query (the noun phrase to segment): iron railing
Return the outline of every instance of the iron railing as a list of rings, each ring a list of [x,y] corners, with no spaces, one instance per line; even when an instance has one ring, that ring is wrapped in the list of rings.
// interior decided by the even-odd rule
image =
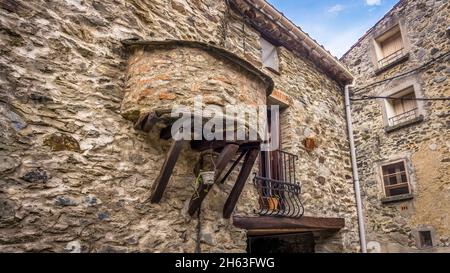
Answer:
[[[389,122],[390,126],[394,126],[404,122],[415,118],[418,117],[418,108],[413,109],[400,114],[393,117],[389,118]]]
[[[396,51],[393,53],[378,61],[380,67],[383,67],[388,65],[392,63],[403,56],[404,48],[399,49],[401,50]]]
[[[281,150],[275,150],[277,151],[263,152],[265,157],[261,157],[260,176],[275,179],[281,181],[292,183],[296,183],[296,161],[298,160],[298,156]]]
[[[300,199],[301,189],[300,185],[296,183],[289,183],[271,179],[263,177],[255,176],[254,180],[254,184],[258,192],[259,198],[258,202],[259,204],[259,209],[254,211],[263,216],[274,216],[294,218],[299,218],[303,216],[304,212],[304,208]]]

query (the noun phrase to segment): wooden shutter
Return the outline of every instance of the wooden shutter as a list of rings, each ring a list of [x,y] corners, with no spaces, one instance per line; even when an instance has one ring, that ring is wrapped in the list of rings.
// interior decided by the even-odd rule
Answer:
[[[412,93],[402,97],[410,100],[404,100],[403,103],[404,107],[404,111],[407,112],[413,110],[417,108],[417,104],[415,100],[412,100],[415,98],[415,94],[413,93]]]
[[[401,100],[393,100],[393,103],[395,115],[399,115],[405,112],[403,104],[403,101]]]
[[[278,72],[279,68],[279,64],[277,48],[263,38],[261,38],[262,56],[262,62],[264,67],[270,68]]]
[[[381,42],[381,45],[384,57],[385,58],[402,49],[403,49],[403,43],[402,39],[401,34],[399,31],[392,36],[386,39],[385,41]]]

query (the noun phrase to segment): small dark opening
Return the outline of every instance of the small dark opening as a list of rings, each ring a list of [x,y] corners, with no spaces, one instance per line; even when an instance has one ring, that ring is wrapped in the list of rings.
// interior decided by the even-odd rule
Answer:
[[[248,237],[247,252],[250,254],[273,254],[294,253],[292,254],[301,253],[315,253],[315,245],[313,233],[303,233],[301,234],[282,235],[266,236],[256,236]]]
[[[428,248],[433,247],[433,245],[431,233],[430,231],[419,231],[420,243],[421,247],[424,248]]]

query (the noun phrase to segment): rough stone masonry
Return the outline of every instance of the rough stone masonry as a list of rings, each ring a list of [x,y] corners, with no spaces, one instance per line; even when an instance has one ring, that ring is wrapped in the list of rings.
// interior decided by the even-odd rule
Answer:
[[[238,14],[228,8],[224,1],[208,0],[110,0],[104,1],[82,0],[47,1],[0,0],[0,252],[194,252],[199,245],[202,252],[246,252],[246,233],[221,217],[223,204],[232,186],[231,182],[214,189],[204,202],[200,219],[189,217],[185,210],[194,190],[193,165],[200,157],[185,146],[161,203],[156,205],[148,202],[149,193],[171,141],[162,141],[156,132],[148,134],[134,130],[133,123],[121,116],[120,106],[124,97],[126,69],[129,56],[121,41],[132,38],[147,40],[193,40],[220,46],[261,68],[260,33],[253,28]],[[297,170],[302,186],[302,197],[307,215],[345,218],[345,228],[335,234],[319,237],[316,243],[316,251],[357,252],[359,248],[356,211],[345,120],[342,86],[308,58],[280,46],[278,50],[280,61],[280,73],[263,70],[275,80],[275,89],[285,92],[291,104],[281,115],[284,149],[299,156]],[[236,210],[235,215],[252,215],[257,202],[256,193],[249,180]],[[316,139],[318,147],[309,152],[302,143],[307,137]],[[155,104],[171,98],[170,94],[154,95]]]
[[[368,251],[383,252],[449,251],[450,241],[450,111],[449,101],[417,101],[418,107],[422,109],[423,120],[391,131],[387,129],[384,120],[384,98],[353,103],[353,114],[359,172],[364,194],[364,207],[367,229],[367,240],[370,246]],[[383,82],[355,92],[353,97],[389,95],[409,86],[414,86],[417,98],[439,98],[450,97],[450,40],[448,30],[450,23],[450,6],[448,1],[433,0],[427,1],[412,0],[400,2],[362,38],[355,45],[342,59],[351,69],[356,81],[355,90],[382,80]],[[405,159],[412,189],[412,199],[388,203],[383,202],[384,195],[383,186],[379,169],[381,164],[401,159]],[[400,26],[404,47],[408,58],[386,70],[380,71],[377,66],[374,46],[376,39],[395,26]],[[431,232],[434,249],[425,249],[420,247],[419,231]],[[438,56],[445,56],[433,62]],[[415,69],[430,63],[422,69]],[[406,73],[405,77],[396,77]]]

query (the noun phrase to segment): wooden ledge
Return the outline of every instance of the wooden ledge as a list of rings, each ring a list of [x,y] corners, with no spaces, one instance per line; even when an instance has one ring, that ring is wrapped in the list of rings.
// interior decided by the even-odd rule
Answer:
[[[249,236],[266,235],[291,234],[318,231],[337,231],[345,227],[345,222],[343,218],[325,218],[302,216],[304,217],[298,219],[281,217],[272,217],[268,216],[254,217],[237,217],[233,217],[233,223],[236,227],[247,230]]]

